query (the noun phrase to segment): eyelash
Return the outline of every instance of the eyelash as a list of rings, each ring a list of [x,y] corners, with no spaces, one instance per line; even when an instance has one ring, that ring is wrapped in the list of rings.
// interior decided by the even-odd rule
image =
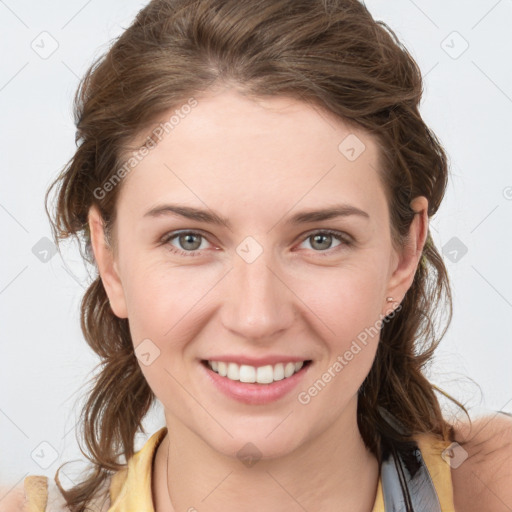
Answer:
[[[327,249],[323,251],[313,251],[318,253],[322,256],[328,256],[340,249],[344,247],[350,247],[353,245],[353,241],[350,236],[342,232],[326,229],[328,230],[318,230],[310,232],[303,237],[301,243],[310,238],[316,235],[323,234],[331,235],[336,239],[342,243],[338,246],[332,249]],[[172,232],[167,234],[162,237],[161,242],[166,245],[169,251],[180,256],[193,257],[201,254],[202,250],[185,251],[177,248],[169,244],[169,242],[178,237],[184,235],[198,235],[204,239],[208,239],[205,235],[197,231],[181,231],[177,232]]]

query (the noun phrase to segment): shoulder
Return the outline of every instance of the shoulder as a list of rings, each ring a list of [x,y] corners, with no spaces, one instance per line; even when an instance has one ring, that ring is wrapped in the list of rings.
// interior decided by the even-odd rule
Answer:
[[[43,476],[27,476],[23,481],[12,487],[4,486],[0,486],[0,512],[30,512],[36,506],[38,510],[45,511],[47,499],[47,478]]]
[[[24,478],[23,482],[19,483],[12,487],[4,486],[0,486],[0,512],[32,512],[36,510],[39,512],[69,512],[66,501],[54,481],[45,476],[39,475],[31,475]]]
[[[451,465],[451,473],[453,486],[454,500],[456,511],[472,512],[472,511],[491,510],[495,512],[510,512],[512,508],[512,417],[503,413],[497,413],[474,419],[471,423],[461,423],[455,426],[455,436],[457,455],[457,463]]]
[[[0,485],[0,512],[23,512],[26,510],[25,505],[25,495],[23,487],[19,485],[12,488],[8,486],[4,485]]]
[[[17,484],[11,486],[0,484],[0,512],[69,512],[70,508],[67,501],[54,479],[41,475],[29,475]],[[112,484],[112,474],[108,474],[87,503],[87,510],[94,512],[107,512],[111,505],[111,490],[117,487]],[[118,488],[123,484],[125,472],[121,470],[113,476]]]

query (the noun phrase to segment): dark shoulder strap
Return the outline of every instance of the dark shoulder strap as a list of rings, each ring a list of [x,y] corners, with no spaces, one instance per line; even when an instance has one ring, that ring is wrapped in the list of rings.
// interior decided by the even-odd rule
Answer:
[[[381,469],[381,478],[384,502],[386,512],[442,512],[436,490],[420,450],[415,442],[409,442],[397,443],[390,443],[383,450]]]

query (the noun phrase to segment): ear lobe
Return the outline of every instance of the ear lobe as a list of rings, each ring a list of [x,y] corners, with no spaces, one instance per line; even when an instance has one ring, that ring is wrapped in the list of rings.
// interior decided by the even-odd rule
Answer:
[[[387,294],[393,297],[400,301],[412,284],[428,233],[428,200],[423,196],[418,196],[409,204],[415,212],[404,247],[397,256],[397,262],[388,284],[388,290]]]
[[[104,225],[102,217],[96,205],[94,205],[89,209],[88,220],[92,247],[99,274],[108,297],[114,314],[120,318],[128,318],[125,298],[122,283],[118,271],[118,267],[113,250],[107,243],[105,238]]]

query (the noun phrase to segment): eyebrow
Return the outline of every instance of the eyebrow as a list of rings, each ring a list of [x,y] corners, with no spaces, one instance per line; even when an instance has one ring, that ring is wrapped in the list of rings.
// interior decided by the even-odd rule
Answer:
[[[231,224],[229,220],[210,210],[201,209],[180,205],[172,204],[156,205],[144,214],[144,218],[149,217],[153,218],[170,215],[183,217],[195,221],[224,226],[231,230]],[[340,217],[357,216],[366,219],[371,219],[368,213],[352,205],[346,204],[340,204],[332,207],[322,209],[308,210],[297,213],[285,221],[285,225],[296,225],[328,220]]]

